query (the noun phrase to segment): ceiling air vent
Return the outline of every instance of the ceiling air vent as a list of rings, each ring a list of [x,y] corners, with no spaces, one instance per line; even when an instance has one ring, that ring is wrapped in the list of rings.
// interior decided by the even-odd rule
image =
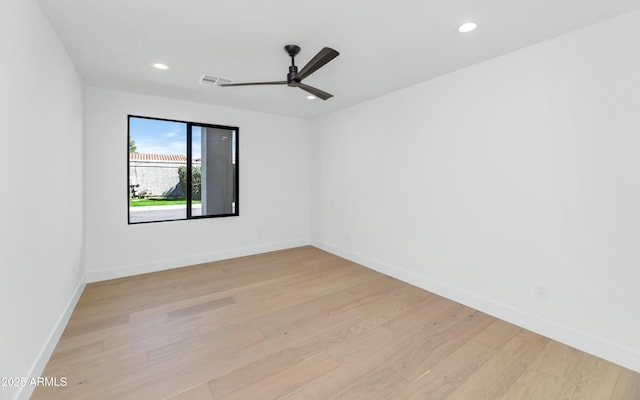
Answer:
[[[203,75],[200,79],[199,83],[202,84],[207,85],[218,86],[221,84],[227,84],[233,82],[231,79],[219,77],[214,76],[206,74],[203,74]]]

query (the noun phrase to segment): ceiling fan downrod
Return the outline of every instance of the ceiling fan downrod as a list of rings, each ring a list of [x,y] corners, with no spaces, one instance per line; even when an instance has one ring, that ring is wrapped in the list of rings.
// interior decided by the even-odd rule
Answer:
[[[291,65],[289,68],[289,72],[287,75],[287,86],[296,86],[295,84],[300,82],[300,79],[298,79],[298,69],[295,63],[295,57],[301,50],[299,46],[295,45],[286,45],[284,48],[289,55],[291,59]]]

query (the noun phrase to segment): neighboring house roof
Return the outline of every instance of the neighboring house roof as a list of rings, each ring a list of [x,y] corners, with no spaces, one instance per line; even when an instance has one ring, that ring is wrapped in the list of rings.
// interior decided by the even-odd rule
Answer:
[[[165,161],[182,162],[186,162],[186,155],[155,154],[143,153],[129,153],[130,160],[134,161]]]
[[[182,162],[186,163],[187,159],[185,155],[160,154],[141,153],[129,153],[129,157],[130,161],[153,161],[176,162]],[[200,162],[199,158],[192,160],[195,162]]]

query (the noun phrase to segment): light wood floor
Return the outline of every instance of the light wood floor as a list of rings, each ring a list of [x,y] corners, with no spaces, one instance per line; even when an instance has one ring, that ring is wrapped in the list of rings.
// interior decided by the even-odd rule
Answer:
[[[288,250],[91,284],[87,286],[53,355],[42,376],[67,378],[69,384],[63,388],[37,388],[32,399],[135,399],[200,400],[309,399],[550,400],[555,399],[640,400],[640,375],[631,371],[311,247]]]

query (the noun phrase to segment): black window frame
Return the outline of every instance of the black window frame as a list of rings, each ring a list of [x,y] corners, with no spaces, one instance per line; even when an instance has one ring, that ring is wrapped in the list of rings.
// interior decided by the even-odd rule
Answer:
[[[127,219],[128,225],[135,225],[162,222],[183,221],[214,218],[234,217],[239,216],[240,204],[239,188],[240,184],[240,159],[239,155],[240,141],[240,128],[235,126],[230,126],[215,124],[154,117],[129,114],[127,116]],[[161,121],[174,122],[186,124],[186,174],[187,188],[185,196],[186,200],[186,218],[131,222],[130,205],[129,200],[131,195],[130,178],[130,160],[131,118],[147,119]],[[192,157],[192,128],[195,126],[207,128],[222,129],[233,131],[235,135],[235,149],[234,153],[235,163],[234,191],[235,205],[233,213],[192,216],[192,166],[193,162]]]

